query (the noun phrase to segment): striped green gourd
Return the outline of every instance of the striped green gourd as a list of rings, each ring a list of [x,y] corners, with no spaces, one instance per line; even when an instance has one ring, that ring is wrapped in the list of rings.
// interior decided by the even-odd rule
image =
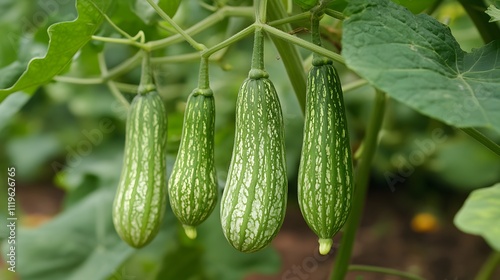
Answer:
[[[137,248],[142,247],[150,242],[157,233],[165,210],[167,193],[166,184],[166,163],[167,121],[166,109],[160,97],[152,85],[142,86],[142,79],[140,93],[133,99],[127,116],[125,146],[124,159],[120,179],[113,206],[113,220],[115,228],[120,237],[130,245]]]
[[[244,82],[238,94],[236,108],[236,121],[234,146],[226,183],[221,203],[221,219],[223,231],[226,238],[233,247],[242,252],[253,252],[261,249],[268,245],[278,232],[283,222],[286,207],[287,195],[287,178],[285,162],[284,127],[280,103],[275,89],[267,74],[263,69],[263,34],[257,30],[255,37],[254,58],[249,76]]]
[[[324,255],[330,251],[332,244],[332,237],[339,231],[346,221],[350,210],[351,197],[353,192],[352,165],[350,145],[348,134],[346,115],[343,100],[343,96],[339,77],[331,61],[317,58],[313,60],[313,66],[308,74],[303,145],[301,155],[298,177],[298,200],[303,217],[309,226],[319,238],[319,252]]]
[[[184,122],[180,145],[176,160],[169,181],[169,195],[171,207],[174,213],[183,225],[186,233],[189,237],[194,239],[196,236],[196,226],[203,222],[211,213],[216,205],[217,195],[216,172],[214,162],[214,141],[215,107],[214,98],[211,89],[196,89],[191,94],[188,99],[184,117]]]

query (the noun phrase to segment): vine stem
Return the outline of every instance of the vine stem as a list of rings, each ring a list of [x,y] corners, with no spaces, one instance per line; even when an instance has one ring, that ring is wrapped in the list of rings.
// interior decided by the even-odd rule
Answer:
[[[475,280],[486,280],[493,279],[491,278],[496,269],[500,264],[500,253],[499,251],[495,251],[490,254],[490,255],[479,271],[475,278]]]
[[[276,26],[294,22],[309,19],[311,15],[312,14],[308,11],[302,13],[287,17],[275,20],[272,21],[267,24],[271,26]]]
[[[205,90],[206,90],[210,89],[209,80],[208,57],[202,57],[200,63],[199,75],[198,84],[198,89]]]
[[[378,140],[378,135],[382,125],[385,109],[386,97],[384,92],[377,90],[365,138],[363,142],[364,147],[356,174],[355,181],[356,179],[353,202],[350,214],[344,229],[338,253],[334,261],[333,272],[331,276],[331,280],[344,280],[347,272],[351,256],[356,233],[360,223],[367,191],[371,164],[376,151]]]
[[[350,265],[349,268],[350,271],[362,271],[378,273],[382,273],[388,275],[392,275],[397,276],[408,279],[415,280],[424,280],[424,278],[414,274],[406,272],[393,269],[375,266],[361,265]]]
[[[328,9],[326,9],[324,10],[325,14],[326,14],[331,17],[341,20],[344,20],[345,18],[344,14],[335,10],[326,8]]]
[[[119,38],[105,37],[94,35],[92,35],[91,38],[96,41],[97,41],[120,44],[136,46],[137,47],[143,49],[145,48],[145,45],[137,42],[132,39],[128,38]]]
[[[84,78],[65,76],[55,76],[52,80],[59,82],[64,82],[68,83],[88,85],[89,84],[101,84],[110,80],[132,69],[137,66],[140,62],[143,55],[143,51],[139,51],[133,56],[114,68],[110,70],[106,68],[104,72],[101,67],[101,77],[97,78]]]
[[[267,0],[259,0],[255,2],[258,3],[257,9],[256,12],[257,12],[256,17],[256,22],[261,23],[266,23],[267,13]]]
[[[255,31],[254,42],[252,58],[251,69],[265,70],[264,69],[264,34],[262,30],[263,29],[256,29]]]
[[[312,43],[320,47],[322,46],[320,28],[320,17],[321,15],[317,12],[315,12],[311,14],[311,39]],[[313,54],[313,60],[317,59],[322,57],[315,52]]]
[[[196,24],[186,29],[184,32],[192,36],[210,27],[226,18],[226,17],[231,16],[254,17],[254,9],[250,7],[248,8],[238,7],[240,8],[232,7],[224,7],[216,12],[210,15]],[[151,50],[162,48],[175,43],[182,42],[183,37],[179,33],[170,37],[147,43],[146,44],[149,48]]]
[[[319,54],[324,56],[344,65],[345,65],[345,60],[341,55],[318,46],[314,44],[289,34],[271,26],[267,25],[263,25],[263,29],[270,34],[279,38],[287,41]]]
[[[154,64],[175,63],[187,62],[192,61],[197,61],[200,57],[200,53],[198,52],[193,52],[191,53],[183,54],[170,56],[160,57],[152,57],[151,59],[151,63]]]
[[[302,58],[296,46],[285,40],[283,40],[275,36],[270,36],[283,62],[285,69],[295,93],[298,102],[303,113],[305,112],[305,107],[306,99],[305,95],[306,89],[306,74],[304,70]],[[287,17],[287,13],[283,5],[282,1],[273,1],[275,0],[269,2],[269,20],[278,20]],[[290,24],[284,24],[280,25],[275,25],[285,32],[291,32],[292,28]]]
[[[497,144],[474,128],[461,128],[461,130],[479,142],[499,156],[500,156],[500,145]]]
[[[345,94],[350,91],[357,89],[364,86],[368,84],[368,81],[363,79],[359,79],[357,80],[352,82],[342,87],[342,90],[344,94]]]
[[[128,102],[118,89],[114,83],[110,80],[109,79],[106,83],[112,94],[118,101],[124,105],[124,107],[128,109],[130,106],[129,102]],[[98,53],[98,61],[100,70],[103,75],[107,75],[108,74],[108,70],[105,61],[104,54],[105,53],[102,52]]]
[[[142,95],[150,92],[155,90],[156,88],[155,84],[154,84],[152,71],[150,61],[150,53],[146,52],[143,56],[141,71],[141,77],[139,86],[138,91],[138,93]]]
[[[498,25],[489,23],[489,16],[484,12],[487,8],[485,1],[477,0],[458,0],[473,22],[480,34],[484,42],[487,43],[500,38],[500,28]]]
[[[202,51],[206,49],[204,45],[197,42],[174,21],[152,0],[147,0],[147,1],[159,15],[171,25],[195,50]]]
[[[240,40],[253,33],[255,29],[255,24],[252,24],[229,38],[220,43],[209,48],[201,52],[202,53],[202,57],[209,57],[216,52]]]

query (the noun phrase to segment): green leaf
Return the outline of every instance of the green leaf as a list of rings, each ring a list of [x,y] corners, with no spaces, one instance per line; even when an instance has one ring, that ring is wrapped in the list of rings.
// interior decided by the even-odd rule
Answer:
[[[48,50],[44,58],[35,58],[30,61],[25,71],[19,78],[15,84],[7,88],[0,89],[0,101],[4,100],[8,95],[14,92],[26,89],[30,89],[49,82],[53,77],[61,72],[71,61],[73,57],[91,38],[91,37],[101,25],[103,18],[102,13],[109,7],[110,0],[77,0],[78,17],[75,21],[57,23],[50,26],[48,32],[50,39]]]
[[[159,5],[162,9],[164,11],[171,17],[173,17],[176,13],[181,2],[181,0],[160,0],[159,3]]]
[[[301,7],[303,10],[307,11],[314,7],[318,2],[320,0],[294,0],[294,3]]]
[[[352,0],[345,12],[349,17],[344,23],[343,54],[349,67],[376,87],[384,91],[393,98],[426,115],[457,127],[488,127],[500,132],[500,96],[498,92],[500,85],[500,41],[495,41],[469,54],[463,51],[447,27],[431,17],[423,14],[416,16],[404,8],[388,0]]]
[[[250,254],[245,254],[238,251],[231,246],[225,238],[220,225],[220,199],[212,215],[202,225],[198,227],[198,238],[203,245],[205,251],[202,257],[203,268],[206,272],[208,279],[215,280],[226,280],[243,279],[250,273],[268,274],[277,273],[281,266],[279,256],[275,250],[270,246],[260,251]]]
[[[157,280],[168,279],[213,280],[226,280],[243,279],[251,273],[267,274],[278,273],[280,266],[280,260],[276,251],[270,247],[258,252],[250,254],[245,254],[236,250],[229,244],[224,235],[220,226],[220,201],[216,208],[209,218],[197,228],[198,232],[198,237],[194,240],[185,241],[184,244],[177,244],[176,249],[171,251],[165,255],[163,262],[163,268],[157,276]],[[183,236],[184,231],[181,229]]]
[[[13,116],[25,105],[31,96],[23,92],[19,91],[7,97],[4,101],[0,103],[0,131],[6,126],[8,122],[11,118]]]
[[[500,183],[494,184],[494,186],[473,191],[469,196],[462,207],[455,216],[454,222],[457,227],[464,232],[481,236],[486,240],[489,245],[497,251],[500,251],[500,223],[498,222],[500,219]]]
[[[111,215],[111,207],[114,194],[113,190],[103,188],[95,192],[82,201],[53,220],[36,229],[20,229],[17,236],[18,270],[22,279],[29,280],[57,280],[104,279],[109,275],[128,257],[135,251],[121,240],[114,231]]]
[[[164,279],[207,279],[202,276],[201,263],[201,257],[204,253],[200,246],[187,246],[181,243],[176,249],[168,253],[163,260],[163,264],[162,268],[159,273],[155,278],[159,280]],[[176,265],[170,265],[168,264],[175,264]]]
[[[412,13],[416,14],[421,12],[430,7],[435,1],[436,0],[421,0],[417,1],[413,0],[391,0],[394,2],[409,9]]]
[[[489,15],[490,15],[491,19],[488,21],[491,22],[500,21],[500,9],[499,9],[493,5],[490,5],[485,12]]]
[[[478,142],[468,137],[460,137],[462,138],[449,140],[440,145],[430,161],[429,167],[435,173],[432,177],[439,178],[459,190],[468,192],[478,188],[488,186],[500,180],[500,158],[495,154],[490,151]]]
[[[47,134],[35,133],[26,136],[14,138],[7,142],[7,154],[8,154],[12,164],[18,168],[17,175],[21,178],[36,178],[36,176],[45,162],[54,157],[59,153],[61,149],[59,140],[57,138],[55,134]]]

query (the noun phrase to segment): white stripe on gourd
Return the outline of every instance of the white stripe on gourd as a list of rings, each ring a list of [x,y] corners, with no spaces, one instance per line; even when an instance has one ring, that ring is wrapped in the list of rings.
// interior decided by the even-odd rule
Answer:
[[[178,154],[169,181],[169,192],[170,202],[173,212],[183,225],[187,235],[191,238],[196,238],[196,231],[195,227],[207,219],[215,207],[217,199],[217,195],[216,172],[214,162],[214,137],[215,115],[215,105],[213,96],[211,90],[195,90],[188,98],[184,119],[183,130]]]
[[[166,163],[167,119],[166,110],[160,96],[154,91],[143,94],[138,94],[134,99],[129,110],[126,127],[125,150],[123,164],[119,183],[113,206],[113,219],[116,230],[122,239],[132,246],[139,248],[150,242],[158,232],[165,208],[166,202]]]
[[[304,134],[298,177],[298,195],[299,205],[303,216],[308,225],[319,236],[320,254],[327,254],[330,250],[332,243],[332,238],[343,226],[349,214],[352,191],[352,164],[346,117],[339,77],[331,62],[312,66],[308,76],[308,83],[306,95],[306,104]]]
[[[275,88],[269,79],[264,77],[256,79],[250,78],[246,79],[239,91],[236,107],[236,130],[234,146],[226,184],[221,203],[221,219],[223,231],[227,239],[233,247],[242,252],[253,252],[261,249],[268,245],[278,232],[283,222],[286,207],[287,195],[287,182],[285,161],[284,130],[281,108]]]

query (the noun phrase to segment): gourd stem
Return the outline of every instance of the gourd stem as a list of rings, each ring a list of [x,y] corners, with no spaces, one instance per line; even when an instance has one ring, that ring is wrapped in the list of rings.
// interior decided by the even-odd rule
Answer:
[[[150,54],[146,51],[143,56],[142,62],[141,75],[140,86],[139,84],[138,93],[141,94],[145,94],[152,91],[156,89],[155,85],[154,85],[152,72],[150,64]]]
[[[161,17],[171,25],[185,40],[186,41],[196,50],[201,51],[205,50],[206,48],[205,46],[197,42],[185,31],[169,16],[160,7],[152,0],[146,0],[151,6],[158,14]]]
[[[254,42],[251,68],[265,71],[264,66],[264,34],[261,28],[256,26],[254,38]]]
[[[267,0],[259,0],[255,2],[257,3],[256,7],[256,14],[255,18],[256,22],[261,23],[266,23],[267,11]]]
[[[485,280],[492,279],[492,276],[496,269],[499,267],[500,263],[500,253],[499,251],[495,251],[490,254],[490,255],[479,271],[475,278],[475,280]]]
[[[306,75],[303,69],[303,64],[301,56],[296,46],[288,41],[279,38],[275,36],[270,36],[280,56],[292,87],[293,88],[302,112],[305,112],[305,105],[306,79]],[[283,5],[282,1],[270,1],[268,10],[269,14],[269,20],[275,21],[286,17],[287,13]],[[280,26],[278,25],[275,26],[284,31],[283,33],[288,34],[287,32],[292,31],[292,26],[289,24],[284,24]]]
[[[322,46],[320,30],[319,28],[320,22],[320,16],[316,13],[312,13],[311,16],[311,26],[312,42],[318,46]],[[317,53],[314,53],[313,55],[314,57],[318,57]]]
[[[333,267],[333,272],[331,276],[331,280],[344,280],[347,272],[352,252],[352,250],[356,234],[362,215],[365,198],[368,188],[368,184],[372,160],[375,154],[377,145],[378,135],[382,125],[384,115],[386,99],[384,92],[377,90],[372,112],[369,121],[365,138],[363,143],[364,149],[360,159],[355,179],[355,185],[353,202],[351,212],[346,224],[342,237],[341,243]]]
[[[208,61],[208,57],[202,57],[200,63],[199,75],[198,86],[199,89],[208,89],[210,88],[209,83],[209,74]]]
[[[322,3],[320,0],[320,4],[311,10],[311,25],[312,43],[319,47],[322,47],[320,27],[320,21],[324,13],[324,9],[322,7]],[[325,57],[321,55],[316,52],[313,52],[313,58],[312,65],[318,66],[327,64],[331,63],[331,59]]]

